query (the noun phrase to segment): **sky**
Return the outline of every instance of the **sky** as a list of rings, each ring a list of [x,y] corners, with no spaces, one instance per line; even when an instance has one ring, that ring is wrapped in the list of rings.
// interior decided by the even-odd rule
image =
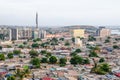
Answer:
[[[77,25],[97,25],[95,26],[102,25],[120,25],[120,0],[0,0],[0,25],[24,25],[35,26],[35,18],[36,12],[38,12],[39,26],[60,26]]]

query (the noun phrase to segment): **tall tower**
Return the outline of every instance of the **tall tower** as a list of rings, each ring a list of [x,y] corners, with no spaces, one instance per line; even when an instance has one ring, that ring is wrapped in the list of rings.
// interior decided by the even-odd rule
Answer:
[[[36,28],[38,28],[38,13],[36,11]]]

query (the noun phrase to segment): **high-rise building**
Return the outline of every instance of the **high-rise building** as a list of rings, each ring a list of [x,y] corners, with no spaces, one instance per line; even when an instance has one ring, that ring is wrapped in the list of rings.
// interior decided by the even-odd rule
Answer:
[[[111,33],[110,29],[101,29],[100,32],[100,37],[106,37],[110,36]]]
[[[74,29],[72,33],[73,37],[78,38],[76,37],[84,38],[85,36],[85,30],[83,29]]]
[[[36,39],[39,38],[39,34],[38,21],[38,13],[36,13],[36,27],[33,29],[32,34],[32,38]]]
[[[11,33],[10,37],[12,38],[9,39],[14,40],[18,40],[18,29],[16,28],[11,28]]]
[[[38,13],[36,11],[36,28],[38,28]]]
[[[104,27],[98,27],[100,28],[96,31],[96,35],[102,37],[106,37],[111,35],[111,33],[110,29],[108,29]]]
[[[40,29],[37,28],[33,29],[32,34],[32,38],[35,39],[39,38],[39,30]]]
[[[40,34],[39,34],[41,39],[44,39],[46,36],[46,31],[42,30],[40,30]]]
[[[10,40],[10,31],[11,33],[10,28],[6,27],[0,27],[0,40],[2,40],[6,41]]]
[[[18,39],[31,39],[32,37],[32,27],[22,27],[18,28]]]

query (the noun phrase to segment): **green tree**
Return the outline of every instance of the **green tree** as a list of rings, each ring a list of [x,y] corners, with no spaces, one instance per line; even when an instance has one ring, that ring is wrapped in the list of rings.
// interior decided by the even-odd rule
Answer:
[[[110,72],[110,68],[108,64],[106,63],[104,63],[100,65],[100,67],[103,71],[108,72]]]
[[[111,41],[108,39],[106,39],[104,43],[109,43]]]
[[[40,68],[40,59],[38,58],[34,58],[29,62],[36,68]]]
[[[110,72],[111,71],[110,67],[107,63],[103,63],[98,65],[97,66],[92,68],[91,71],[92,72],[97,74],[101,74],[104,75]]]
[[[14,49],[13,54],[18,55],[22,52],[19,50],[15,50]]]
[[[14,76],[10,76],[6,79],[9,80],[16,80]]]
[[[5,55],[1,53],[0,54],[0,61],[3,60],[5,60]]]
[[[24,45],[18,45],[20,46],[18,47],[23,49],[24,47]]]
[[[89,57],[98,57],[97,53],[94,51],[90,51]]]
[[[100,58],[99,62],[101,63],[106,61],[105,60],[104,58]]]
[[[67,61],[67,59],[65,58],[60,58],[59,62],[60,66],[65,66]]]
[[[52,37],[52,42],[58,42],[58,39],[54,37],[53,39]]]
[[[89,36],[88,39],[88,41],[96,41],[96,38],[92,36]]]
[[[69,41],[65,42],[65,46],[69,46],[71,44],[68,42]]]
[[[43,55],[47,54],[47,51],[45,50],[41,50],[40,54],[41,53]]]
[[[70,63],[74,65],[81,64],[82,64],[83,60],[84,59],[80,56],[76,55],[77,56],[74,56],[70,59]]]
[[[75,38],[70,39],[73,41],[71,42],[75,42]]]
[[[83,64],[90,64],[90,60],[87,58],[83,60]]]
[[[24,41],[23,44],[26,45],[27,43],[27,41]]]
[[[7,56],[9,59],[13,58],[13,53],[8,53]]]
[[[75,52],[73,52],[69,55],[72,56],[76,56],[78,54]]]
[[[49,44],[46,43],[41,43],[40,46],[44,48]]]
[[[45,57],[41,59],[41,63],[47,63],[48,62],[47,57],[46,59]]]
[[[36,41],[41,41],[41,39],[39,38],[37,38]]]
[[[64,41],[64,38],[60,38],[59,40]]]
[[[119,46],[117,45],[113,45],[114,50],[115,49],[119,49]]]
[[[0,46],[0,50],[2,50],[2,46]]]
[[[24,77],[28,77],[29,73],[30,75],[30,70],[28,69],[17,69],[16,68],[15,73],[16,80],[23,80]]]
[[[47,58],[51,56],[52,53],[48,52],[47,53],[45,56],[47,57]]]
[[[76,49],[75,52],[78,53],[82,52],[81,49]]]
[[[32,46],[32,48],[39,48],[39,44],[37,43],[33,43]]]
[[[36,51],[34,50],[30,50],[32,51],[29,51],[29,53],[31,57],[32,58],[36,57],[40,54]]]
[[[12,48],[12,46],[8,45],[7,44],[7,48]]]
[[[54,64],[57,62],[57,58],[55,56],[51,56],[49,59],[49,63]]]

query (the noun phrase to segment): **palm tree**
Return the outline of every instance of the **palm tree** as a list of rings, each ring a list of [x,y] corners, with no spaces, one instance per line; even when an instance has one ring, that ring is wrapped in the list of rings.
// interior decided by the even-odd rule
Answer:
[[[20,70],[22,69],[17,69],[15,72],[15,77],[19,79],[17,80],[23,80],[24,77],[28,77],[30,73],[30,70],[28,69]]]

